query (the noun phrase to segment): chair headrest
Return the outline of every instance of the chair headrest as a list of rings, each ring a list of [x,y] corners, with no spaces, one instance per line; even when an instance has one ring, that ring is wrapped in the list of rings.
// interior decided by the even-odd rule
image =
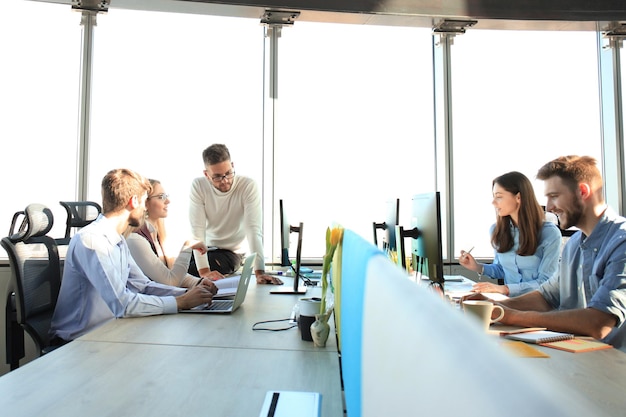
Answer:
[[[28,240],[32,237],[37,237],[46,235],[51,229],[53,225],[53,216],[51,210],[42,204],[35,203],[28,205],[24,211],[25,218],[18,232],[9,237],[15,243]]]

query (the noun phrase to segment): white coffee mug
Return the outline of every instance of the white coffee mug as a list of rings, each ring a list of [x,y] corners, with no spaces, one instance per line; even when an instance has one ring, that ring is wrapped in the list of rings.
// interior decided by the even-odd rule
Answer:
[[[309,316],[313,317],[320,312],[321,299],[315,297],[313,298],[303,298],[299,299],[298,305],[299,315]]]
[[[469,315],[478,319],[486,332],[491,324],[500,321],[504,316],[504,310],[501,306],[495,305],[491,301],[477,300],[466,300],[462,303],[464,311],[469,313]],[[495,310],[499,310],[499,314],[497,318],[492,319],[492,312]]]

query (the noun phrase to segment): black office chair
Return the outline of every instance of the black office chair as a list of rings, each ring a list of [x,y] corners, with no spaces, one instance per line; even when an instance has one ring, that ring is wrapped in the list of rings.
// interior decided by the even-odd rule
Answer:
[[[19,212],[14,216],[9,236],[1,239],[0,243],[8,254],[11,271],[11,284],[14,294],[10,294],[9,305],[14,297],[15,322],[32,337],[40,356],[54,349],[50,345],[49,331],[61,284],[61,270],[56,241],[52,238],[46,235],[51,229],[53,224],[52,211],[42,204],[30,204],[23,212]],[[20,343],[23,347],[23,340],[12,340],[13,345],[18,349],[11,349],[11,357],[6,358],[12,370],[19,366],[19,359],[25,355],[20,350]],[[17,233],[14,229],[16,222],[23,214],[23,219]],[[16,332],[11,328],[13,336],[21,334]]]
[[[60,203],[66,210],[67,214],[67,218],[65,235],[62,239],[57,239],[57,243],[66,245],[69,244],[72,234],[72,228],[81,228],[89,224],[97,218],[102,211],[101,207],[98,203],[91,201],[60,201]]]

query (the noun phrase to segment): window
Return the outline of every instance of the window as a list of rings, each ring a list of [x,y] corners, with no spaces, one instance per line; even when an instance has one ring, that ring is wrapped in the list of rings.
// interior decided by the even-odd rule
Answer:
[[[275,199],[284,199],[291,224],[304,223],[303,257],[320,257],[324,252],[325,230],[335,222],[360,234],[367,240],[372,241],[372,223],[385,221],[385,200],[400,198],[401,224],[410,225],[410,207],[412,194],[434,189],[434,152],[431,37],[428,29],[296,22],[295,26],[282,29],[279,49],[277,134],[275,138]]]
[[[71,11],[69,5],[47,4],[17,0],[3,0],[0,4],[0,45],[3,63],[0,68],[0,134],[3,159],[0,168],[0,175],[2,179],[3,203],[0,207],[0,227],[3,231],[2,236],[6,236],[14,213],[22,210],[30,203],[43,203],[52,210],[55,222],[50,235],[54,237],[63,237],[65,229],[66,214],[58,201],[74,199],[76,194],[79,61],[81,36],[80,15]],[[6,252],[0,248],[0,257],[7,257]]]
[[[171,197],[167,226],[169,242],[176,251],[190,235],[188,216],[189,189],[193,178],[203,175],[202,151],[212,143],[224,143],[229,147],[237,174],[249,176],[261,183],[262,167],[262,145],[263,29],[257,20],[168,13],[129,11],[116,9],[98,17],[94,50],[94,80],[89,195],[100,202],[100,180],[111,169],[125,167],[160,181]]]
[[[533,181],[539,203],[544,205],[543,182],[535,180],[536,172],[543,164],[556,157],[566,154],[586,154],[601,159],[601,137],[598,101],[598,82],[596,52],[596,36],[594,32],[557,32],[491,31],[472,30],[456,38],[452,50],[454,148],[453,161],[454,169],[455,241],[454,254],[457,258],[461,249],[475,248],[472,254],[477,257],[493,257],[493,250],[490,245],[489,227],[496,221],[492,205],[491,183],[494,178],[509,171],[520,171]]]

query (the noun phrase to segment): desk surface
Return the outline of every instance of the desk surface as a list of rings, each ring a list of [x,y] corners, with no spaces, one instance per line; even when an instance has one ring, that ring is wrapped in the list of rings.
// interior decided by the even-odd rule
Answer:
[[[134,319],[119,319],[108,323],[82,337],[81,340],[91,341],[172,344],[192,346],[251,348],[270,349],[322,351],[337,351],[336,337],[329,337],[326,348],[315,348],[312,342],[302,341],[297,328],[279,332],[273,331],[251,330],[254,324],[261,321],[288,319],[298,298],[320,296],[321,287],[309,288],[306,295],[277,294],[268,293],[275,286],[257,285],[252,280],[245,300],[241,307],[232,314],[219,314],[185,313],[163,316],[157,316]],[[266,324],[257,327],[283,328],[288,326],[288,321]],[[331,333],[335,332],[331,318]],[[139,326],[137,320],[142,321]]]
[[[586,352],[576,354],[538,345],[530,345],[550,356],[547,358],[531,358],[521,357],[515,359],[527,367],[534,369],[537,374],[547,374],[547,376],[563,382],[576,393],[587,399],[596,407],[610,416],[624,415],[626,408],[626,397],[624,393],[626,386],[626,354],[620,350],[614,349]],[[472,281],[468,280],[463,282],[446,284],[447,290],[454,294],[463,295],[471,289]],[[497,338],[497,333],[499,329],[513,328],[510,326],[503,326],[496,324],[491,327],[494,332],[491,336]]]
[[[175,416],[259,416],[267,390],[317,391],[322,393],[322,416],[343,416],[337,353],[333,352],[320,352],[221,348],[79,341],[71,343],[0,378],[0,407],[4,416]]]
[[[536,367],[555,379],[564,382],[575,392],[588,399],[590,403],[609,416],[618,416],[626,414],[626,398],[624,394],[626,389],[626,354],[619,350],[615,349],[578,353],[567,352],[552,348],[532,345],[551,357],[546,359],[536,358],[519,358],[520,361],[530,361],[529,366]]]
[[[64,417],[110,415],[147,416],[163,415],[216,416],[258,416],[267,392],[272,390],[313,391],[322,393],[322,415],[326,417],[343,417],[343,403],[340,370],[335,338],[331,335],[327,348],[315,348],[312,342],[302,341],[297,328],[279,332],[253,331],[251,325],[258,321],[288,318],[295,303],[302,295],[269,295],[270,287],[251,283],[245,303],[231,315],[207,314],[183,314],[114,320],[86,335],[0,378],[0,407],[3,415],[22,416],[47,415]]]
[[[315,348],[312,343],[302,341],[296,328],[280,332],[252,331],[252,323],[288,317],[299,295],[269,295],[270,287],[253,284],[241,309],[230,315],[185,314],[116,320],[108,323],[79,339],[0,378],[0,407],[3,415],[20,416],[46,415],[69,417],[77,416],[122,415],[142,416],[165,415],[258,416],[267,391],[274,390],[314,391],[322,393],[322,416],[327,417],[343,417],[343,401],[336,341],[332,336],[326,348]],[[545,347],[536,346],[551,358],[516,358],[527,370],[564,383],[577,395],[586,398],[600,413],[610,416],[622,415],[626,406],[626,354],[615,349],[575,354]],[[313,296],[318,289],[314,289],[306,296]]]

